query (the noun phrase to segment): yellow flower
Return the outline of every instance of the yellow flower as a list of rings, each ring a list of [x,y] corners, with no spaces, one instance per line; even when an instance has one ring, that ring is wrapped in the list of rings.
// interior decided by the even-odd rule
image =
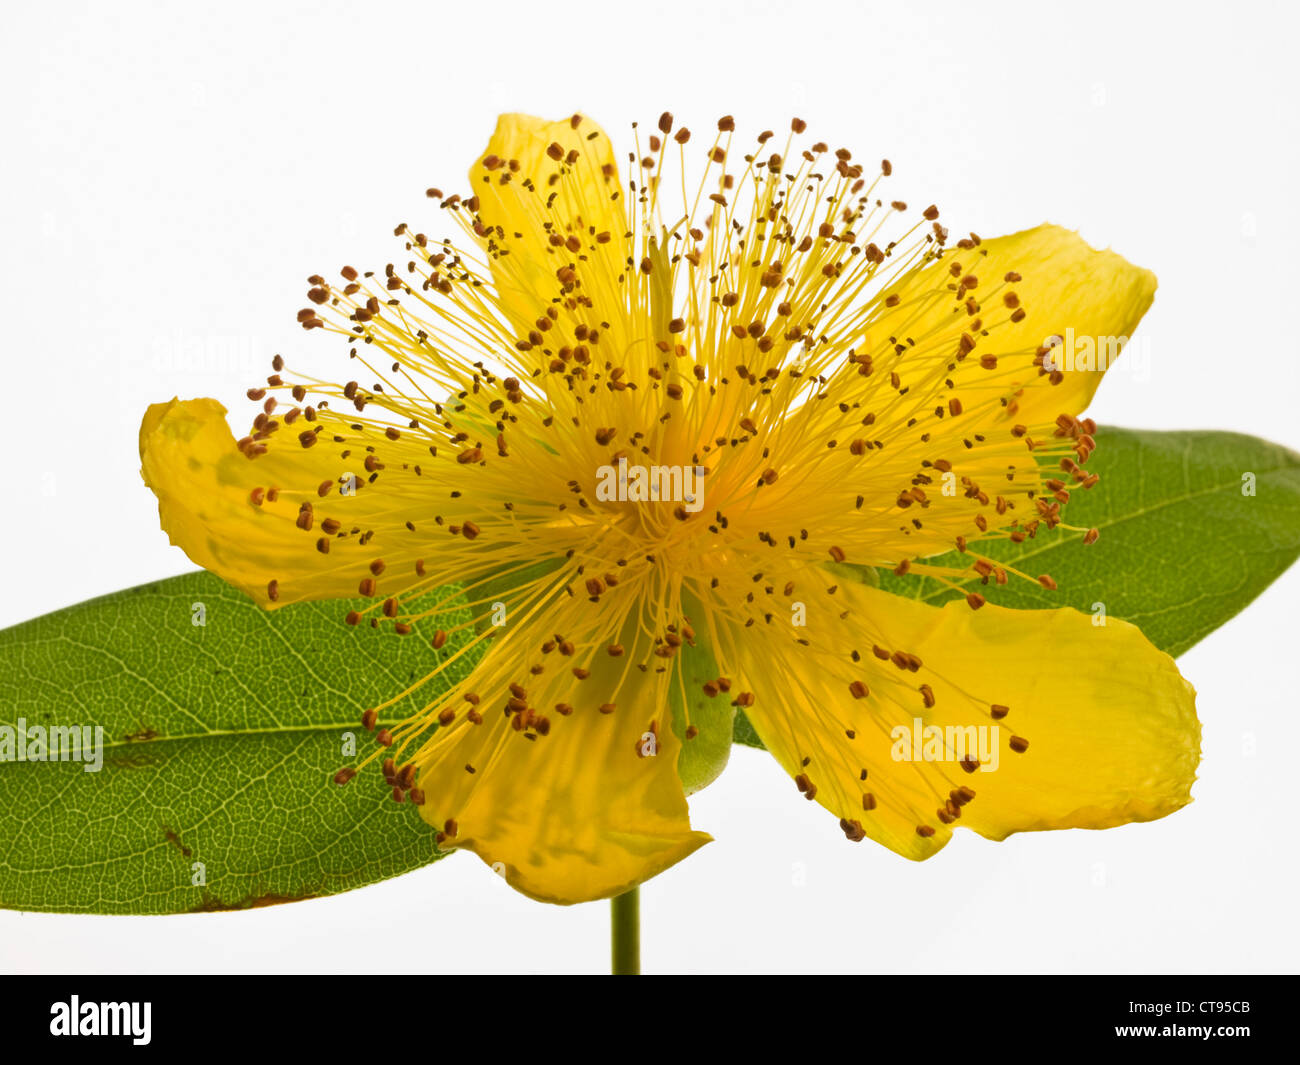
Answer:
[[[1160,817],[1188,803],[1200,745],[1192,688],[1134,626],[1063,610],[1003,610],[973,593],[939,609],[881,591],[870,577],[879,567],[953,582],[1052,578],[1008,572],[981,552],[988,542],[1058,529],[1095,539],[1064,520],[1069,493],[1092,487],[1093,423],[1078,419],[1101,375],[1045,367],[1051,336],[1128,337],[1154,298],[1153,275],[1050,224],[998,239],[950,239],[933,206],[917,212],[884,191],[891,164],[863,166],[844,150],[765,133],[747,153],[735,148],[729,117],[703,149],[667,115],[621,169],[608,136],[580,115],[561,122],[503,115],[463,197],[428,191],[465,238],[455,243],[398,227],[404,250],[384,271],[312,277],[302,327],[346,338],[356,379],[341,386],[276,370],[249,395],[265,407],[238,443],[214,400],[154,405],[140,430],[143,472],[174,544],[269,608],[304,599],[369,596],[372,605],[348,616],[448,645],[426,680],[366,715],[392,796],[417,803],[445,846],[469,847],[531,897],[563,904],[618,894],[679,861],[710,838],[691,829],[685,795],[719,771],[738,706],[804,794],[827,808],[851,841],[869,837],[914,860],[935,854],[958,822],[993,840],[1030,828],[1103,827]],[[448,681],[443,666],[485,647],[468,680]],[[963,569],[925,563],[957,546]],[[474,623],[446,622],[469,601]]]

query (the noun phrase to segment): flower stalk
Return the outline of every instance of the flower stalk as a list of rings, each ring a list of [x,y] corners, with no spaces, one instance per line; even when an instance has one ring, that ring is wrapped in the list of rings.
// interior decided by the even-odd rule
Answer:
[[[640,975],[640,947],[639,888],[634,888],[611,899],[611,975]]]

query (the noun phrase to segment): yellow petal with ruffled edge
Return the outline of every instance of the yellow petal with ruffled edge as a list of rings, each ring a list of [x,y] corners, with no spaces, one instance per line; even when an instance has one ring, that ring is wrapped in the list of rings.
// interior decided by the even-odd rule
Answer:
[[[287,431],[254,460],[241,452],[226,421],[226,409],[213,399],[175,400],[149,406],[140,429],[141,476],[158,498],[161,527],[192,560],[248,594],[264,607],[273,608],[296,600],[356,597],[374,559],[382,559],[385,536],[397,523],[382,511],[390,502],[368,486],[362,464],[344,459],[328,443],[305,448]],[[380,532],[365,541],[354,530],[369,531],[378,524]],[[385,590],[397,588],[392,572],[385,577]],[[330,520],[340,522],[337,532],[331,532]],[[321,539],[327,541],[328,553],[320,551]]]
[[[560,272],[578,271],[594,286],[609,287],[625,265],[625,237],[628,226],[611,140],[598,125],[580,115],[564,121],[549,121],[525,114],[503,114],[486,149],[470,169],[470,186],[478,202],[478,235],[490,258],[500,308],[523,338],[535,329],[561,287]]]
[[[1108,827],[1163,817],[1188,803],[1199,757],[1200,730],[1192,690],[1169,656],[1152,646],[1135,626],[1112,618],[1102,625],[1075,610],[1017,611],[986,605],[973,612],[963,600],[939,609],[866,586],[840,586],[833,604],[846,613],[828,614],[820,634],[842,652],[819,658],[814,651],[770,635],[736,644],[745,660],[743,680],[757,695],[747,712],[759,735],[805,792],[837,815],[850,838],[871,837],[912,860],[930,857],[960,824],[999,841],[1015,831]]]
[[[469,714],[466,702],[450,702],[455,717],[435,733],[420,755],[421,814],[446,833],[441,842],[473,851],[517,889],[539,901],[568,904],[615,896],[660,873],[711,840],[709,835],[691,829],[683,788],[676,769],[681,746],[670,721],[666,692],[672,681],[671,667],[643,670],[638,664],[650,647],[632,626],[625,629],[626,653],[611,658],[603,644],[562,663],[582,663],[582,680],[563,667],[532,676],[524,666],[550,619],[523,623],[524,632],[502,635],[511,645],[480,666],[465,686],[479,690],[498,690],[501,676],[515,675],[525,684],[512,689],[531,709],[504,715],[496,705],[479,704],[482,713]]]
[[[1077,415],[1088,406],[1108,365],[1126,344],[1153,301],[1157,285],[1155,275],[1109,250],[1096,250],[1075,232],[1050,223],[964,248],[953,248],[940,263],[911,275],[900,285],[886,286],[866,336],[858,339],[858,350],[888,349],[897,341],[931,344],[948,380],[934,397],[940,404],[957,397],[966,413],[945,423],[953,432],[968,435],[983,424],[1050,425],[1060,413]],[[1072,341],[1071,355],[1078,349],[1081,358],[1062,359],[1067,369],[1044,373],[1043,352],[1054,337]],[[900,356],[905,383],[914,381],[907,368],[918,361],[915,347]],[[881,371],[893,369],[888,357],[876,360]],[[1095,354],[1100,349],[1106,356],[1099,367]],[[897,297],[896,307],[883,305],[889,297]],[[1089,348],[1095,353],[1092,361],[1082,356]],[[1052,357],[1065,352],[1062,344]]]
[[[836,403],[807,404],[786,416],[793,438],[823,449],[817,464],[831,469],[858,512],[853,522],[842,522],[846,499],[815,476],[783,477],[768,492],[768,501],[800,517],[803,527],[831,529],[851,561],[893,565],[903,557],[922,558],[1024,526],[1037,518],[1034,501],[1052,493],[1048,480],[1094,484],[1082,467],[1096,443],[1077,419],[1097,388],[1103,373],[1067,361],[1074,369],[1043,373],[1043,342],[1054,334],[1095,351],[1121,347],[1154,299],[1155,276],[1110,251],[1096,251],[1074,233],[1049,224],[1034,229],[947,251],[940,262],[915,271],[898,283],[883,277],[866,326],[851,339],[852,356],[826,389]]]

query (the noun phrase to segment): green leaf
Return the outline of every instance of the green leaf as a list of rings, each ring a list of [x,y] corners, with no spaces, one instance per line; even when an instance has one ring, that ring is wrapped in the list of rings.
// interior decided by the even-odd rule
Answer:
[[[980,545],[981,553],[1035,577],[1047,573],[1058,583],[1057,592],[1012,576],[1005,586],[967,582],[990,601],[1010,608],[1035,609],[1069,606],[1090,614],[1099,610],[1138,625],[1156,646],[1177,657],[1246,607],[1300,555],[1300,454],[1258,438],[1229,432],[1160,432],[1101,427],[1096,435],[1099,447],[1087,466],[1102,477],[1093,490],[1074,490],[1064,515],[1071,525],[1098,528],[1100,539],[1086,547],[1077,532],[1044,530],[1019,546],[1003,540]],[[881,569],[881,588],[938,605],[961,594],[929,578],[899,577]],[[734,741],[761,747],[751,725],[738,714]],[[955,552],[930,560],[937,564],[966,565],[969,560]]]
[[[335,770],[356,760],[343,749],[349,733],[363,756],[374,742],[358,723],[363,710],[396,694],[455,652],[451,644],[435,652],[423,638],[342,625],[349,602],[297,604],[270,614],[211,574],[198,573],[114,593],[0,632],[0,762],[0,907],[45,911],[152,914],[251,907],[336,893],[411,870],[439,858],[433,831],[411,805],[386,802],[380,774],[365,772],[345,788],[331,782]],[[87,773],[91,761],[14,761],[2,744],[15,742],[19,718],[27,729],[77,725],[103,727],[102,767]],[[454,679],[473,665],[463,660],[448,668]]]

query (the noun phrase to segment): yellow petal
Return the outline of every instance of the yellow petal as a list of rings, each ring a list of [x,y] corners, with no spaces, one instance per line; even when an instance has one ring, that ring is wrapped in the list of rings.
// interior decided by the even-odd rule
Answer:
[[[951,248],[940,261],[894,284],[884,280],[862,330],[845,344],[856,352],[825,391],[835,402],[805,404],[786,418],[791,439],[826,442],[819,465],[850,493],[858,517],[837,536],[850,561],[894,566],[902,557],[923,558],[949,550],[961,540],[976,543],[1034,520],[1033,499],[1047,494],[1045,479],[1085,480],[1077,465],[1088,461],[1076,442],[1085,431],[1075,417],[1088,405],[1102,375],[1073,360],[1074,370],[1044,374],[1042,349],[1053,334],[1092,352],[1121,347],[1153,300],[1155,276],[1108,251],[1096,251],[1070,231],[1048,225],[965,248]],[[784,477],[765,493],[765,502],[799,515],[803,527],[840,527],[846,499],[819,477]],[[775,468],[784,456],[774,448]]]
[[[977,346],[947,374],[953,385],[937,397],[945,402],[949,394],[958,398],[967,412],[984,411],[987,420],[1032,425],[1051,423],[1061,413],[1076,415],[1086,408],[1103,377],[1103,370],[1075,369],[1057,374],[1043,374],[1035,358],[1053,335],[1117,352],[1127,343],[1155,296],[1156,278],[1150,271],[1133,265],[1111,250],[1095,250],[1075,232],[1050,224],[988,240],[971,249],[954,248],[941,262],[912,276],[904,285],[885,289],[902,297],[898,306],[872,319],[871,337],[947,337],[938,353],[946,362],[954,357],[962,331],[971,331]],[[979,283],[966,293],[979,307],[977,315],[968,315],[964,300],[954,300],[952,288],[961,278],[974,276]],[[952,419],[952,428],[970,433],[970,417]],[[898,364],[907,384],[909,359],[905,353]],[[991,355],[997,364],[987,369],[980,360]],[[989,335],[970,329],[977,318]],[[1021,321],[1012,321],[1019,309],[1025,312]],[[1013,293],[1015,306],[1007,306],[1006,298]],[[894,366],[881,362],[886,373]]]
[[[363,545],[351,529],[369,529],[383,500],[377,492],[368,492],[363,469],[349,464],[327,445],[303,448],[289,429],[270,442],[268,452],[251,460],[240,451],[226,421],[226,409],[214,399],[175,400],[149,406],[140,429],[141,476],[158,497],[161,526],[195,563],[213,572],[269,608],[304,599],[355,597],[372,561],[382,557],[383,537],[378,534]],[[341,522],[345,531],[341,537],[325,536],[320,524],[329,516]],[[385,591],[397,590],[394,573],[385,575]],[[328,554],[317,549],[322,537],[330,541]],[[310,523],[304,516],[304,504],[312,509]]]
[[[928,858],[948,840],[951,831],[942,816],[958,788],[975,792],[970,801],[957,801],[961,824],[995,840],[1017,831],[1078,827],[1101,828],[1163,817],[1189,802],[1200,750],[1193,688],[1181,677],[1172,659],[1151,645],[1135,626],[1110,618],[1102,626],[1075,610],[1017,611],[986,605],[974,611],[962,600],[939,609],[865,586],[845,586],[835,595],[841,610],[825,633],[841,653],[822,662],[797,659],[786,642],[761,648],[767,661],[750,656],[746,679],[758,696],[747,712],[760,736],[792,775],[805,774],[817,800],[846,822],[911,859]],[[920,659],[917,669],[877,658],[872,647]],[[963,755],[983,764],[969,772],[961,766]],[[867,693],[856,698],[849,687],[858,680]],[[874,795],[875,809],[864,809],[863,795]]]
[[[609,138],[596,123],[581,117],[552,122],[524,114],[503,114],[486,149],[470,169],[470,186],[479,200],[478,216],[484,229],[482,239],[492,258],[492,271],[505,314],[524,336],[549,306],[562,285],[556,271],[573,267],[596,284],[610,285],[625,267],[624,237],[627,225],[613,149]],[[576,241],[576,252],[563,244],[567,240]]]
[[[547,717],[547,734],[531,737],[511,727],[511,720],[484,700],[482,724],[472,724],[462,712],[442,737],[435,733],[433,761],[426,762],[418,781],[426,797],[420,813],[441,829],[452,816],[456,835],[446,842],[472,850],[518,890],[539,901],[568,904],[615,896],[660,873],[711,840],[707,834],[691,830],[686,801],[676,767],[681,747],[659,698],[664,686],[659,677],[625,667],[625,659],[603,657],[591,663],[591,677],[577,685],[567,671],[530,687],[530,698]],[[567,716],[552,709],[558,700],[573,706]],[[480,668],[486,676],[499,666],[491,661]],[[606,714],[599,708],[611,702],[615,707]]]

